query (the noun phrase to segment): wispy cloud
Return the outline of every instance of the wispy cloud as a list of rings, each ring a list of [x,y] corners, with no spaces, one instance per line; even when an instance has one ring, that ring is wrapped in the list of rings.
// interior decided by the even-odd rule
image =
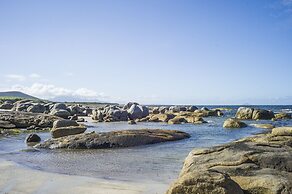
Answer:
[[[66,72],[65,75],[66,76],[70,77],[74,76],[74,73],[70,72]]]
[[[33,79],[38,79],[42,77],[38,74],[34,73],[33,73],[28,76]]]
[[[26,77],[22,75],[14,74],[10,74],[3,76],[5,77],[7,81],[15,81],[22,82],[26,80]]]
[[[4,89],[5,90],[14,90],[19,91],[41,98],[51,100],[57,99],[60,100],[60,99],[65,101],[69,99],[70,100],[75,99],[87,101],[105,101],[114,100],[114,99],[108,96],[107,96],[102,92],[99,93],[93,90],[86,88],[68,89],[63,87],[59,87],[52,84],[35,83],[30,86],[18,85],[13,85],[12,87]]]
[[[38,74],[36,73],[32,73],[28,75],[12,74],[10,74],[4,75],[6,81],[11,82],[23,82],[29,80],[34,80],[39,79],[42,77]]]

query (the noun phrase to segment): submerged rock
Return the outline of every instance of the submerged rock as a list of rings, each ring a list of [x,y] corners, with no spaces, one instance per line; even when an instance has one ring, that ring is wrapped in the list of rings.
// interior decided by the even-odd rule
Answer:
[[[184,165],[179,177],[169,189],[167,194],[191,194],[196,193],[200,194],[211,193],[246,193],[265,194],[292,193],[292,151],[291,147],[292,143],[292,127],[282,127],[273,129],[271,134],[262,134],[243,139],[227,144],[210,148],[202,149],[194,149],[185,160]]]
[[[223,123],[223,127],[226,128],[243,128],[248,126],[243,122],[237,119],[233,118],[230,118],[224,121],[226,122]]]
[[[275,126],[271,124],[252,124],[250,125],[256,128],[270,129],[273,129]]]
[[[162,142],[179,140],[191,137],[190,135],[184,132],[173,130],[148,129],[147,129],[143,129],[139,130],[125,130],[108,132],[104,132],[96,133],[94,132],[68,136],[55,139],[50,139],[35,146],[38,148],[45,148],[54,149],[59,148],[82,149],[91,149],[114,148],[127,147],[158,143]]]

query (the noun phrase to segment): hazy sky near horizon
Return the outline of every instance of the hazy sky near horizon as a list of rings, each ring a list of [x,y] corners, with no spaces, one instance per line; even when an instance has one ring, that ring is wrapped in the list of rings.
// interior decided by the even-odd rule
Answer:
[[[263,1],[245,0],[175,0],[130,0],[95,0],[52,0],[42,1],[0,0],[0,79],[0,91],[19,90],[42,98],[55,99],[61,98],[94,99],[119,102],[136,101],[149,104],[292,104],[292,0],[267,0]]]

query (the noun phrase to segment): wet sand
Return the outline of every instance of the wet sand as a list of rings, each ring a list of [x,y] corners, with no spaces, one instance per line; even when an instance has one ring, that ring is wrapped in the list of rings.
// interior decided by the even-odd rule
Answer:
[[[73,194],[77,193],[98,194],[139,194],[164,193],[169,186],[158,183],[142,183],[126,182],[111,180],[99,179],[87,177],[68,175],[53,173],[46,172],[30,169],[9,161],[0,160],[0,170],[1,174],[0,179],[0,193],[32,193],[36,194],[51,193]]]

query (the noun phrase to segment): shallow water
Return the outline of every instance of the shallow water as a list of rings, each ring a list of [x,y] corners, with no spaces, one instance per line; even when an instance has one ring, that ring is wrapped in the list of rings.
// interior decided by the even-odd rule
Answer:
[[[89,122],[85,124],[90,126],[87,131],[105,131],[144,128],[175,129],[187,132],[191,135],[191,138],[179,141],[156,144],[131,148],[115,149],[85,150],[35,150],[26,146],[24,142],[26,134],[22,134],[18,136],[0,138],[0,158],[13,161],[18,163],[35,169],[53,172],[76,175],[88,176],[109,179],[132,181],[154,181],[168,184],[177,177],[181,169],[184,159],[193,148],[208,147],[225,143],[244,137],[264,131],[264,129],[249,127],[241,129],[225,129],[221,126],[226,118],[234,116],[237,107],[232,107],[232,111],[225,111],[224,116],[219,118],[215,117],[203,118],[209,123],[197,125],[190,124],[174,125],[170,125],[163,123],[139,123],[136,125],[128,125],[127,122],[105,123],[93,123]],[[277,126],[292,125],[292,120],[274,121],[246,121],[247,124],[254,123],[272,123]],[[276,112],[292,110],[292,106],[262,106],[261,108],[269,109]],[[50,133],[38,133],[43,140],[50,137]]]

